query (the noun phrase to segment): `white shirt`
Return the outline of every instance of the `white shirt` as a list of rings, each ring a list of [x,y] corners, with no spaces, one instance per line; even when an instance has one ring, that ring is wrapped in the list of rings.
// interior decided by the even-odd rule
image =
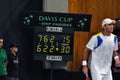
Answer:
[[[95,49],[95,47],[96,47],[98,43],[97,36],[96,35],[92,36],[92,37],[86,46],[88,48],[92,50],[92,55],[91,62],[90,66],[91,72],[95,72],[103,74],[107,74],[110,70],[111,72],[111,67],[113,52],[114,50],[118,50],[118,43],[116,38],[116,44],[114,41],[115,37],[114,39],[115,35],[111,34],[110,36],[105,36],[101,33],[98,35],[101,37],[102,41],[101,45]]]

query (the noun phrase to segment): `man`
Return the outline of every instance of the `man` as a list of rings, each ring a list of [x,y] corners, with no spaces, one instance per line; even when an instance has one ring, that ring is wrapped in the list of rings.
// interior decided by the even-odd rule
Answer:
[[[86,46],[86,47],[83,54],[83,59],[82,63],[83,69],[82,69],[84,73],[87,73],[88,71],[88,67],[87,62],[89,54],[91,53],[91,57],[90,68],[92,80],[112,80],[111,68],[112,60],[112,56],[114,56],[114,59],[117,65],[118,64],[120,63],[118,55],[116,51],[117,49],[118,51],[118,45],[117,36],[116,36],[111,33],[113,30],[113,28],[114,20],[112,20],[108,18],[107,18],[103,20],[102,23],[103,32],[101,32],[93,36],[92,36],[90,40]]]
[[[0,80],[7,80],[7,67],[6,69],[7,63],[7,56],[6,51],[2,48],[4,40],[3,42],[3,38],[0,37]]]
[[[7,65],[8,73],[8,79],[11,80],[19,80],[19,76],[18,78],[19,74],[19,60],[17,55],[18,49],[17,45],[12,43],[12,44],[9,45],[10,53],[8,55],[8,67]]]

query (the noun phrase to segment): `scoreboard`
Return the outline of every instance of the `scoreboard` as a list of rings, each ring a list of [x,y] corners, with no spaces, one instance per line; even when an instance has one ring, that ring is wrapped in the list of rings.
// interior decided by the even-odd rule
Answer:
[[[43,26],[45,27],[36,26],[34,32],[34,59],[37,60],[52,61],[63,61],[72,60],[73,54],[73,47],[74,33],[74,29],[72,28],[57,27]]]
[[[74,31],[83,31],[88,32],[90,31],[90,27],[91,19],[92,15],[90,14],[79,14],[61,13],[45,12],[33,11],[22,11],[20,14],[20,23],[27,29],[34,29],[34,51],[33,56],[34,60],[52,61],[68,61],[73,60],[73,53],[74,35]]]

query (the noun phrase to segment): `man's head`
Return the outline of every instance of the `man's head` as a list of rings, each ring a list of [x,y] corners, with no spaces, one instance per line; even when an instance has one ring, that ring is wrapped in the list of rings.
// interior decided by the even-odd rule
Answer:
[[[102,22],[102,28],[106,25],[111,25],[115,24],[116,21],[109,18],[105,18]]]
[[[17,45],[13,43],[12,42],[9,46],[9,47],[11,51],[12,52],[13,52],[17,53],[18,51],[18,45]]]
[[[102,28],[107,31],[109,32],[113,32],[113,25],[115,24],[115,20],[113,20],[109,18],[105,18],[102,22]]]

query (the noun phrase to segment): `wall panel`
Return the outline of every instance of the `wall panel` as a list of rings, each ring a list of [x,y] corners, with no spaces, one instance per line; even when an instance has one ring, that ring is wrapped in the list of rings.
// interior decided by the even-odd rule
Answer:
[[[118,0],[68,0],[68,4],[69,2],[68,7],[69,13],[73,13],[86,14],[92,14],[92,17],[90,32],[84,32],[78,31],[80,32],[76,31],[75,33],[74,42],[75,43],[74,46],[74,58],[72,62],[68,62],[67,67],[67,69],[73,71],[77,71],[79,70],[81,66],[82,54],[85,46],[87,42],[93,34],[97,33],[98,32],[102,31],[101,24],[101,22],[103,19],[108,17],[113,19],[116,18],[120,17],[120,4],[119,6],[120,1]]]

